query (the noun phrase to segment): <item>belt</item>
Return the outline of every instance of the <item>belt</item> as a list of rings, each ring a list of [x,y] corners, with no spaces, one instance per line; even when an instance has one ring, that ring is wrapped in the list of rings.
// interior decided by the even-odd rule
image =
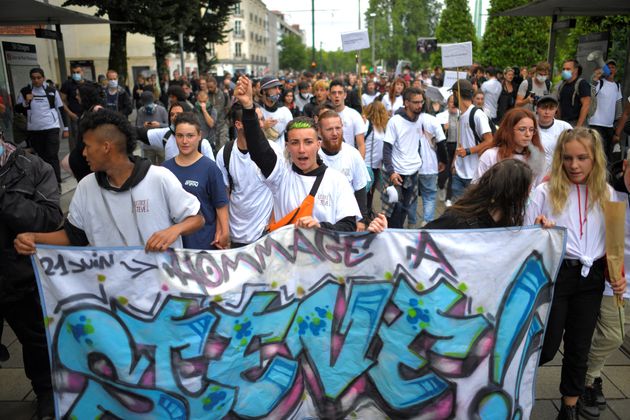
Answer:
[[[582,264],[579,259],[563,259],[562,264],[562,266],[569,268],[581,267],[583,265]],[[601,257],[593,262],[593,266],[604,261],[606,257]]]

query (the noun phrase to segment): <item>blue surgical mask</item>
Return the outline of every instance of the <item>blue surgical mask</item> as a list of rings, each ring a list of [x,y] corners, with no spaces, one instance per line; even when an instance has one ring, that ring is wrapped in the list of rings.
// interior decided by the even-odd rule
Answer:
[[[1,157],[4,153],[4,151],[5,149],[3,144],[0,144],[0,155]]]
[[[155,103],[149,103],[145,105],[145,107],[146,113],[150,115],[154,113],[155,109]]]
[[[113,89],[118,87],[118,80],[114,79],[115,80],[109,80],[108,83],[108,87]]]
[[[270,95],[269,98],[272,102],[273,103],[279,102],[278,101],[280,97],[280,95],[278,94],[274,95]]]
[[[572,71],[568,70],[563,70],[561,74],[561,76],[563,80],[567,80],[571,79],[573,75]]]
[[[79,73],[72,73],[72,79],[77,82],[82,80],[82,75]]]

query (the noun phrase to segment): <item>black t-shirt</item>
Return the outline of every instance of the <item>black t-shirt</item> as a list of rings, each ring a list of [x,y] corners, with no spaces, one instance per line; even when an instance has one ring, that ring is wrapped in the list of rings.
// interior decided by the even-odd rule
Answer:
[[[576,83],[578,79],[572,82],[567,82],[560,88],[559,97],[560,116],[562,120],[569,122],[578,120],[582,104],[581,102],[581,98],[586,97],[590,97],[590,84],[585,80],[581,80],[578,89],[578,93],[575,97],[575,100],[572,104]]]
[[[65,81],[62,85],[60,92],[67,96],[67,101],[69,109],[74,113],[80,116],[83,111],[81,104],[77,101],[77,91],[80,84],[75,81],[71,79]]]

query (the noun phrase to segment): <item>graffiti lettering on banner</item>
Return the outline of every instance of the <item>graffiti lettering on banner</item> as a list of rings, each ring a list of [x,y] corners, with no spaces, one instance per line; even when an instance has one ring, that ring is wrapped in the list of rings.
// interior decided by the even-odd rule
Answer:
[[[233,417],[238,418],[473,418],[514,419],[529,418],[534,400],[534,379],[555,278],[563,256],[565,230],[532,228],[473,231],[387,231],[381,234],[343,234],[322,230],[304,230],[287,227],[239,250],[217,251],[172,250],[150,254],[139,248],[67,248],[39,247],[33,260],[37,271],[50,349],[57,415],[64,418],[91,419],[105,415],[120,418],[188,419]]]

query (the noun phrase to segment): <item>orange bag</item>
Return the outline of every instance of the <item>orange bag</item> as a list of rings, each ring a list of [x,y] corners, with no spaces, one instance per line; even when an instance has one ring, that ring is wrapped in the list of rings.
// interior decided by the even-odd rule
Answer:
[[[323,179],[325,171],[318,175],[308,195],[297,208],[283,217],[283,218],[276,222],[274,221],[269,224],[269,232],[273,231],[290,224],[296,224],[301,217],[308,216],[312,216],[315,200],[316,193]]]

